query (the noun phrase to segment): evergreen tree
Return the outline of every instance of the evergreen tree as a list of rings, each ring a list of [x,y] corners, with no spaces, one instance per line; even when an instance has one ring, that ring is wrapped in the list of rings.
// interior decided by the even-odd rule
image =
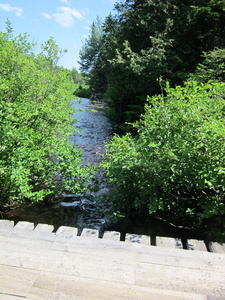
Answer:
[[[225,43],[224,12],[224,6],[223,1],[217,0],[198,1],[194,0],[188,1],[169,0],[165,1],[153,0],[126,0],[116,4],[117,14],[107,19],[103,27],[103,38],[97,56],[93,56],[92,67],[90,74],[91,84],[94,88],[104,94],[104,99],[108,106],[108,112],[117,122],[132,121],[137,118],[143,110],[147,95],[152,95],[160,93],[162,89],[160,78],[169,80],[172,86],[182,83],[203,59],[201,53],[210,51],[217,47],[223,48]]]
[[[84,44],[79,54],[80,56],[80,60],[79,62],[81,71],[86,73],[90,72],[93,67],[94,67],[100,51],[103,31],[102,24],[102,23],[99,17],[97,17],[96,21],[93,22],[91,26],[91,31],[89,37],[86,39]]]

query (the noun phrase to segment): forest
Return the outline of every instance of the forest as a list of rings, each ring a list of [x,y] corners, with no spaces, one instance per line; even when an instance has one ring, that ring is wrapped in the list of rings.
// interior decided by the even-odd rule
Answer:
[[[172,87],[181,84],[189,78],[191,73],[195,72],[199,64],[206,62],[205,71],[200,77],[205,80],[209,78],[214,79],[223,62],[223,53],[219,53],[224,47],[225,42],[224,31],[224,12],[225,6],[224,1],[213,0],[185,1],[170,0],[166,1],[152,0],[126,0],[116,4],[115,8],[117,12],[114,16],[110,14],[103,23],[98,17],[93,23],[89,37],[80,52],[80,68],[87,76],[87,80],[91,88],[92,93],[99,95],[107,105],[109,116],[117,122],[122,124],[137,120],[143,111],[147,96],[151,96],[164,92],[165,81],[169,81]],[[211,67],[215,73],[210,75],[210,71],[206,74],[207,67]],[[218,49],[218,53],[214,52],[209,53]]]
[[[211,238],[217,235],[221,238],[225,239],[225,199],[224,195],[225,187],[225,77],[225,2],[220,0],[195,0],[185,1],[169,0],[165,1],[153,0],[127,0],[117,2],[115,6],[116,15],[110,15],[103,21],[98,18],[93,22],[90,34],[80,52],[80,67],[92,92],[104,103],[106,114],[119,125],[121,130],[107,145],[107,150],[102,164],[113,191],[110,197],[112,213],[118,216],[132,215],[143,216],[150,214],[160,215],[178,225],[207,231]]]
[[[26,34],[14,36],[10,21],[6,25],[6,32],[0,32],[0,206],[27,201],[31,203],[52,199],[66,189],[74,193],[82,193],[89,189],[89,183],[96,169],[81,164],[81,152],[75,146],[68,143],[68,136],[74,132],[74,112],[70,105],[75,93],[71,88],[72,83],[78,85],[80,96],[82,92],[101,101],[107,116],[117,124],[118,132],[106,146],[106,151],[99,168],[104,171],[111,189],[107,200],[110,205],[110,214],[117,217],[129,215],[143,217],[151,215],[160,216],[176,225],[206,231],[210,239],[225,240],[225,38],[225,0],[164,0],[121,0],[115,4],[115,15],[110,14],[103,22],[99,17],[92,24],[90,34],[80,51],[80,73],[75,70],[66,70],[57,64],[64,50],[59,49],[53,38],[49,38],[38,53]]]

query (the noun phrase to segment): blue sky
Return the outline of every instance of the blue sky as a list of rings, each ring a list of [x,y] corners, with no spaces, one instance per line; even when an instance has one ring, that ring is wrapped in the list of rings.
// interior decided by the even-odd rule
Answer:
[[[79,51],[90,32],[90,26],[97,16],[97,15],[104,21],[105,17],[109,15],[110,11],[114,15],[114,4],[118,1],[114,0],[8,0],[4,1],[0,0],[0,31],[5,31],[5,22],[7,18],[11,21],[14,32],[16,34],[27,32],[30,36],[31,41],[37,42],[39,45],[47,40],[49,36],[53,36],[56,42],[61,49],[67,49],[68,51],[60,61],[59,64],[64,66],[65,68],[72,69],[72,67],[79,68],[79,64],[77,62],[79,59]]]

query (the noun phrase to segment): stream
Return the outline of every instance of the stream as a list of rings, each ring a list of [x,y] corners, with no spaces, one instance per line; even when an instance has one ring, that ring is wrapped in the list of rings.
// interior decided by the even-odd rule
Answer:
[[[121,219],[119,222],[115,223],[100,210],[96,200],[97,196],[109,193],[109,191],[106,180],[102,174],[99,174],[101,182],[99,192],[90,194],[84,196],[67,193],[62,194],[62,196],[51,203],[43,204],[42,203],[8,210],[4,212],[2,218],[16,221],[23,221],[33,222],[35,225],[39,223],[54,225],[54,230],[61,226],[70,226],[77,227],[80,231],[84,228],[90,228],[99,230],[100,234],[105,230],[113,230],[121,232],[122,241],[127,233],[151,235],[151,237],[159,236],[176,237],[183,239],[190,238],[203,239],[204,237],[199,233],[181,228],[178,228],[168,223],[153,217],[142,218],[141,220],[135,219]],[[98,165],[101,159],[101,155],[104,151],[104,143],[110,139],[114,131],[114,126],[105,115],[103,110],[97,105],[86,98],[82,98],[80,103],[74,100],[72,104],[76,110],[75,117],[78,121],[73,125],[81,131],[81,133],[74,131],[74,135],[69,137],[69,143],[75,143],[83,152],[83,164],[87,164]]]

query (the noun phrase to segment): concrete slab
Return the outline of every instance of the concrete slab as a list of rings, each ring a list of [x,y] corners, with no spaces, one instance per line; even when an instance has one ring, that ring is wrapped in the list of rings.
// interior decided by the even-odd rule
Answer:
[[[34,224],[29,222],[23,221],[18,222],[15,226],[15,228],[20,229],[24,229],[33,230],[34,228]]]
[[[103,239],[113,240],[116,241],[120,241],[120,232],[114,231],[105,231],[103,235]]]
[[[85,228],[82,230],[81,236],[84,237],[98,238],[99,237],[99,233],[98,230]]]
[[[150,245],[151,243],[151,241],[150,236],[142,235],[133,234],[127,233],[125,237],[125,242],[139,243],[141,244]]]
[[[207,251],[206,245],[205,245],[204,241],[192,239],[189,239],[187,242],[187,246],[188,250],[203,251]]]
[[[206,296],[190,293],[169,291],[167,290],[161,290],[144,287],[134,286],[121,283],[122,284],[106,281],[100,281],[92,279],[83,278],[78,276],[77,277],[52,274],[46,272],[40,274],[30,292],[30,294],[41,299],[51,299],[72,300],[76,299],[83,300],[99,300],[103,299],[122,300],[162,300],[207,300]]]
[[[213,242],[215,243],[211,243],[209,244],[210,250],[211,252],[218,253],[225,253],[225,244],[223,243],[219,243]]]
[[[37,224],[37,225],[34,230],[36,231],[47,232],[51,232],[49,233],[53,232],[54,228],[54,227],[53,225],[43,224],[39,224],[41,223]]]
[[[9,298],[16,297],[28,299],[42,300],[107,299],[125,300],[129,299],[156,300],[208,300],[225,298],[225,255],[221,254],[197,251],[190,251],[173,248],[158,247],[136,243],[129,243],[111,240],[59,234],[64,232],[63,227],[58,233],[41,232],[27,229],[9,228],[0,229],[0,297],[5,294],[8,298],[3,300],[15,300]]]
[[[18,227],[9,228],[3,227],[0,226],[0,236],[5,237],[9,236],[13,236],[16,238],[23,237],[25,236],[31,240],[33,239],[36,240],[49,241],[53,241],[55,238],[55,234],[50,232],[38,231],[27,229],[25,229]]]
[[[183,249],[183,246],[181,240],[178,238],[159,237],[157,235],[156,240],[156,246],[164,247],[168,248]]]
[[[6,220],[0,220],[0,227],[6,227],[13,228],[14,226],[14,221]]]
[[[0,265],[0,292],[4,294],[5,293],[6,294],[17,295],[21,297],[26,297],[26,296],[34,283],[39,273],[38,271],[21,268],[13,267],[12,266]]]
[[[59,235],[69,237],[77,236],[78,232],[78,229],[74,227],[62,226],[61,227],[60,226],[56,232],[56,235]]]
[[[207,252],[189,251],[176,249],[142,245],[134,243],[128,243],[113,241],[114,240],[85,239],[81,237],[74,237],[70,239],[67,239],[63,237],[57,237],[51,248],[60,251],[79,253],[85,253],[88,255],[93,255],[93,248],[99,249],[98,250],[95,255],[102,257],[117,257],[118,255],[123,257],[127,260],[142,261],[159,264],[168,265],[179,264],[185,267],[191,267],[195,268],[197,264],[198,267],[204,270],[212,270],[216,272],[218,271],[224,272],[225,264],[224,255],[220,254],[214,254]]]

